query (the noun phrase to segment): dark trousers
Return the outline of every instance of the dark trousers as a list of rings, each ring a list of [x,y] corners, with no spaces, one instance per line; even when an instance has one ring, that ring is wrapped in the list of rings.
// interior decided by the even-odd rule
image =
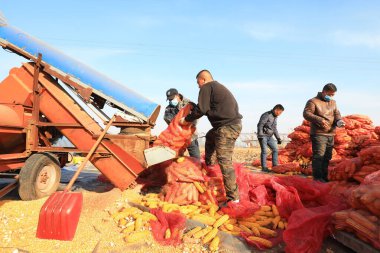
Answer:
[[[316,180],[323,180],[328,181],[328,168],[329,162],[332,158],[332,154],[334,143],[334,136],[318,135],[311,135],[313,156],[312,161],[312,166],[313,178]]]
[[[190,157],[194,157],[195,158],[200,159],[200,153],[199,144],[197,139],[193,140],[187,148],[187,149],[189,153]]]
[[[233,167],[232,158],[234,148],[236,140],[240,134],[242,128],[241,124],[222,126],[218,128],[213,128],[206,133],[205,154],[205,159],[206,165],[210,165],[211,163],[213,153],[216,152],[216,157],[222,173],[225,188],[228,201],[229,200],[238,200],[239,196],[238,187],[236,183],[236,177],[235,172]]]

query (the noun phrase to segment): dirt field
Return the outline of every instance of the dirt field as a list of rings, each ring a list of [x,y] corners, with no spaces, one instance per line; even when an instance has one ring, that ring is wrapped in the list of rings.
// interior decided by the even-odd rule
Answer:
[[[94,181],[84,179],[78,182],[75,188],[83,193],[84,203],[74,241],[45,240],[36,238],[36,234],[39,214],[41,207],[45,202],[47,198],[31,201],[23,201],[19,200],[17,193],[13,193],[4,200],[0,201],[0,252],[12,253],[19,252],[33,252],[37,253],[52,252],[142,252],[207,252],[207,249],[200,245],[188,244],[184,244],[179,247],[164,247],[159,245],[151,238],[147,238],[146,242],[138,244],[127,245],[120,230],[111,218],[108,212],[124,206],[128,206],[127,200],[138,197],[139,187],[123,192],[117,189],[101,193],[101,189],[106,190],[110,188],[110,185],[106,186],[99,185]],[[258,149],[236,148],[234,154],[234,161],[243,163],[249,165],[252,161],[258,157]],[[222,252],[234,252],[231,249],[219,251]],[[62,181],[64,182],[69,180],[63,177]],[[85,189],[92,189],[92,192]],[[70,173],[66,177],[70,178]],[[87,186],[92,184],[92,188]],[[98,173],[96,170],[91,172]]]

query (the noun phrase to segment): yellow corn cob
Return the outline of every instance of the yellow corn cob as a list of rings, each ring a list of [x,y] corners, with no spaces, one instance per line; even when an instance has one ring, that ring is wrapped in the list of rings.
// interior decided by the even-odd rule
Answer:
[[[257,211],[253,214],[255,215],[266,216],[266,212],[261,210]]]
[[[288,222],[285,221],[284,224],[284,228],[286,229],[287,228]]]
[[[135,222],[132,222],[128,223],[124,229],[123,228],[122,233],[128,233],[133,232],[135,228],[134,223]]]
[[[269,219],[268,218],[267,216],[255,215],[252,217],[255,218],[257,221]]]
[[[193,216],[201,213],[202,209],[197,209],[188,214],[189,216]]]
[[[225,214],[216,221],[213,226],[216,228],[217,228],[223,224],[229,219],[229,215]]]
[[[193,182],[193,183],[197,189],[200,193],[204,193],[205,191],[202,186],[201,186],[199,182]]]
[[[114,213],[112,216],[113,219],[117,222],[121,219],[123,219],[129,216],[127,213],[121,212],[116,212],[118,213]]]
[[[183,162],[185,159],[185,157],[179,157],[176,162],[179,163]]]
[[[194,221],[195,220],[199,221],[207,225],[213,225],[216,221],[217,220],[213,217],[208,216],[201,214],[197,214],[191,217]]]
[[[376,234],[374,232],[360,224],[354,220],[350,218],[349,217],[346,221],[346,224],[356,231],[356,232],[360,232],[358,233],[365,235],[365,237],[373,240],[376,238],[378,238]]]
[[[282,221],[281,220],[278,224],[278,228],[283,230],[285,227],[284,226],[284,222]]]
[[[245,218],[243,219],[239,219],[242,221],[252,222],[256,222],[256,218],[252,216],[252,217]]]
[[[251,234],[252,232],[249,228],[243,225],[239,225],[239,226],[243,231]]]
[[[233,229],[233,225],[231,224],[224,224],[224,226],[227,230],[232,231]]]
[[[214,205],[212,205],[209,210],[209,214],[210,216],[214,216],[217,210],[217,207]]]
[[[198,202],[196,202],[192,204],[198,207],[202,205],[201,202],[197,201]]]
[[[194,238],[198,239],[202,237],[212,230],[212,227],[210,226],[208,226],[203,229],[199,231],[194,234]]]
[[[144,230],[146,231],[133,232],[124,238],[126,242],[131,243],[142,241],[147,238],[150,234],[150,231]]]
[[[221,226],[220,225],[219,230],[227,232],[232,231],[232,230],[228,230],[226,227],[227,224]],[[232,224],[232,228],[233,230],[233,225]],[[229,225],[231,225],[230,223]]]
[[[157,217],[154,215],[148,212],[143,212],[143,214],[141,215],[144,221],[145,220],[157,220]]]
[[[185,214],[189,214],[195,210],[189,208],[186,206],[181,206],[179,210],[180,210],[181,213]]]
[[[271,211],[272,210],[271,206],[263,205],[265,206],[261,206],[260,209],[260,211],[266,211],[264,212],[268,211]]]
[[[142,227],[143,223],[143,221],[141,217],[138,217],[135,221],[135,231],[139,231]]]
[[[232,225],[237,223],[237,220],[235,219],[230,219],[225,223],[229,224],[233,224]]]
[[[280,215],[278,210],[277,206],[273,204],[272,207],[272,211],[275,216],[279,216]]]
[[[209,242],[217,235],[218,231],[218,229],[217,228],[213,228],[203,239],[203,244],[205,244]]]
[[[156,193],[149,193],[144,196],[146,198],[158,198],[158,194]]]
[[[211,244],[210,242],[209,249],[212,251],[217,251],[219,248],[220,238],[217,236],[215,236],[213,240],[212,238]]]
[[[261,234],[268,235],[268,236],[275,237],[277,235],[275,231],[264,227],[257,227]]]
[[[233,229],[232,232],[239,232],[239,234],[242,230],[240,227],[233,225]]]
[[[203,209],[208,210],[211,209],[209,208],[213,205],[211,202],[210,204],[204,205],[199,206]]]
[[[261,226],[266,226],[270,224],[270,222],[271,224],[273,219],[269,218],[268,219],[260,221],[257,221],[255,222]]]
[[[192,236],[196,233],[202,230],[203,229],[199,226],[198,226],[194,228],[185,234],[185,236],[191,237]]]
[[[281,219],[281,217],[280,216],[276,216],[275,219],[274,217],[272,221],[273,225],[273,229],[276,229]]]
[[[239,231],[225,231],[228,233],[232,235],[239,236],[241,232]]]
[[[214,214],[214,218],[218,219],[223,216],[217,212]]]
[[[258,242],[268,248],[271,248],[273,246],[272,242],[263,238],[254,236],[249,236],[248,239],[252,241]]]
[[[260,232],[257,227],[251,227],[251,229],[254,235],[256,236],[260,236],[261,235]]]
[[[168,239],[171,237],[171,232],[169,228],[167,229],[166,229],[165,233],[165,237],[163,238]]]
[[[274,213],[271,211],[269,212],[264,212],[266,213],[265,216],[270,217],[275,217]]]
[[[126,225],[127,224],[127,220],[123,218],[124,219],[120,219],[119,222],[119,226],[121,227]]]
[[[256,223],[252,222],[239,221],[239,224],[242,225],[243,225],[249,228],[255,227],[259,227],[260,225]]]
[[[152,209],[154,208],[158,208],[158,203],[156,202],[149,202],[151,203],[147,202],[147,207],[148,207]]]

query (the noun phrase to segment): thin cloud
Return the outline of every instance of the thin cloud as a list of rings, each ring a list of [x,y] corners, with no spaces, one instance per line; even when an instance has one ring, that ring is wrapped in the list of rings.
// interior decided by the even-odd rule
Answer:
[[[244,31],[251,37],[258,40],[265,41],[271,40],[277,38],[283,38],[285,37],[293,30],[286,26],[280,24],[272,23],[249,23],[244,26]]]
[[[99,60],[106,58],[123,55],[132,54],[136,52],[134,50],[126,49],[117,49],[98,47],[69,47],[67,48],[60,48],[61,51],[70,56],[85,63],[87,62],[91,62]]]
[[[333,33],[333,37],[336,43],[347,46],[364,46],[373,49],[380,49],[380,32],[362,32],[350,31],[346,31],[340,30],[342,31],[337,31]]]
[[[281,90],[285,91],[287,90],[290,92],[294,93],[295,90],[299,90],[299,87],[303,87],[303,88],[307,86],[313,87],[313,85],[309,82],[307,83],[302,83],[297,81],[291,82],[287,81],[283,81],[261,80],[256,80],[258,81],[246,82],[240,82],[232,83],[231,85],[234,89],[246,91],[258,91],[262,92],[264,91],[268,91],[268,92]],[[308,83],[310,84],[309,86]]]

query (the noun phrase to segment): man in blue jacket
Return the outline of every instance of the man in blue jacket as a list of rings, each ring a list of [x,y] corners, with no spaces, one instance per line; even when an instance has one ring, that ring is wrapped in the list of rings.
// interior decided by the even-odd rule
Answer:
[[[268,145],[272,152],[272,165],[277,167],[278,163],[278,149],[277,144],[281,144],[281,139],[277,129],[277,117],[281,115],[284,110],[284,108],[281,104],[277,104],[273,109],[261,115],[260,119],[257,126],[257,135],[259,142],[261,150],[261,161],[262,171],[269,172],[266,162],[267,155],[267,151]],[[277,140],[277,142],[273,139],[273,134]]]

